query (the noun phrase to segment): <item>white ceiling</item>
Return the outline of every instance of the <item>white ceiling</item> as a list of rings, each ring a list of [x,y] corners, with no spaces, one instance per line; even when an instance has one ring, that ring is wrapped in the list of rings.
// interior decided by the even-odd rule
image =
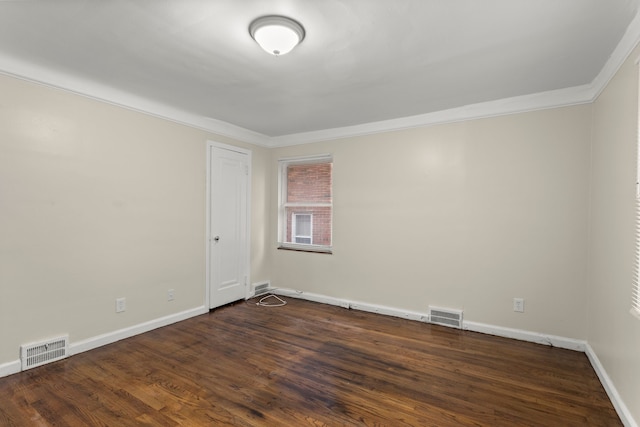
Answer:
[[[0,0],[0,71],[63,88],[264,145],[285,144],[321,136],[330,137],[426,123],[446,110],[453,112],[470,105],[495,105],[495,100],[525,100],[539,106],[587,102],[598,76],[625,57],[639,39],[634,26],[639,0],[134,0]],[[306,29],[306,39],[290,54],[280,57],[269,56],[257,46],[248,33],[248,25],[255,17],[277,13],[297,19]],[[497,112],[507,112],[511,104],[503,102]],[[541,94],[552,94],[552,98],[542,100]]]

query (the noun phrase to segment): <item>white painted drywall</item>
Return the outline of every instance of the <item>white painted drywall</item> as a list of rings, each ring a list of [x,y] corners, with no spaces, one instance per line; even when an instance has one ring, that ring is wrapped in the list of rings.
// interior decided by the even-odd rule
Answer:
[[[640,54],[640,48],[634,51],[593,105],[593,134],[590,221],[588,305],[588,341],[604,367],[634,419],[640,422],[640,321],[629,313],[631,301],[631,287],[635,255],[634,240],[634,203],[636,172],[636,133],[638,126],[638,68],[634,61]]]
[[[18,360],[20,344],[68,333],[72,343],[205,305],[205,204],[206,140],[212,140],[249,147],[244,144],[181,125],[65,92],[0,75],[0,251],[0,365]],[[265,280],[269,278],[263,249],[267,190],[263,178],[268,165],[266,148],[250,147],[253,151],[254,183],[252,228],[256,237],[252,242],[252,280]],[[116,297],[127,297],[127,310],[123,313],[115,314]],[[175,301],[167,302],[167,289],[175,289]]]
[[[587,219],[591,105],[582,105],[471,121],[272,150],[272,200],[277,200],[277,174],[274,166],[280,157],[332,152],[334,159],[334,222],[333,255],[295,252],[275,249],[275,220],[272,226],[272,285],[341,298],[415,311],[426,311],[428,305],[464,309],[465,320],[578,339],[586,339],[586,303]],[[512,301],[514,297],[525,298],[525,313],[514,313]],[[274,218],[278,208],[273,204],[270,209]]]

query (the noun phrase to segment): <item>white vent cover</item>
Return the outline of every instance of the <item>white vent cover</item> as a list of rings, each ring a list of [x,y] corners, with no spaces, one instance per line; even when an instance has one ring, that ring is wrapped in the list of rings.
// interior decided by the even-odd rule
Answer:
[[[68,336],[64,336],[41,342],[22,345],[20,349],[21,357],[21,363],[22,371],[65,358],[68,354]]]
[[[266,282],[260,283],[255,285],[254,290],[254,296],[256,296],[264,294],[270,291],[270,282]]]
[[[452,309],[429,306],[429,319],[430,323],[462,329],[463,315],[463,311],[461,310]]]

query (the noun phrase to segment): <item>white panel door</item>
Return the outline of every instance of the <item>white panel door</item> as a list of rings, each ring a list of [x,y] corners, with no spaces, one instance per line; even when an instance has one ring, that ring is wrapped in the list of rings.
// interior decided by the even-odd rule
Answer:
[[[246,297],[248,282],[248,240],[249,154],[219,147],[214,145],[210,150],[210,202],[209,271],[209,307],[214,308]]]

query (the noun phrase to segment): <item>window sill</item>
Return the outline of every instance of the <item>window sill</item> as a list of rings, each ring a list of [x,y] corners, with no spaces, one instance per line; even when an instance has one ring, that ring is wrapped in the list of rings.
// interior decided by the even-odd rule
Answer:
[[[285,250],[301,252],[317,253],[326,254],[332,254],[332,247],[317,246],[307,245],[285,244],[280,243],[277,249],[280,250]]]

